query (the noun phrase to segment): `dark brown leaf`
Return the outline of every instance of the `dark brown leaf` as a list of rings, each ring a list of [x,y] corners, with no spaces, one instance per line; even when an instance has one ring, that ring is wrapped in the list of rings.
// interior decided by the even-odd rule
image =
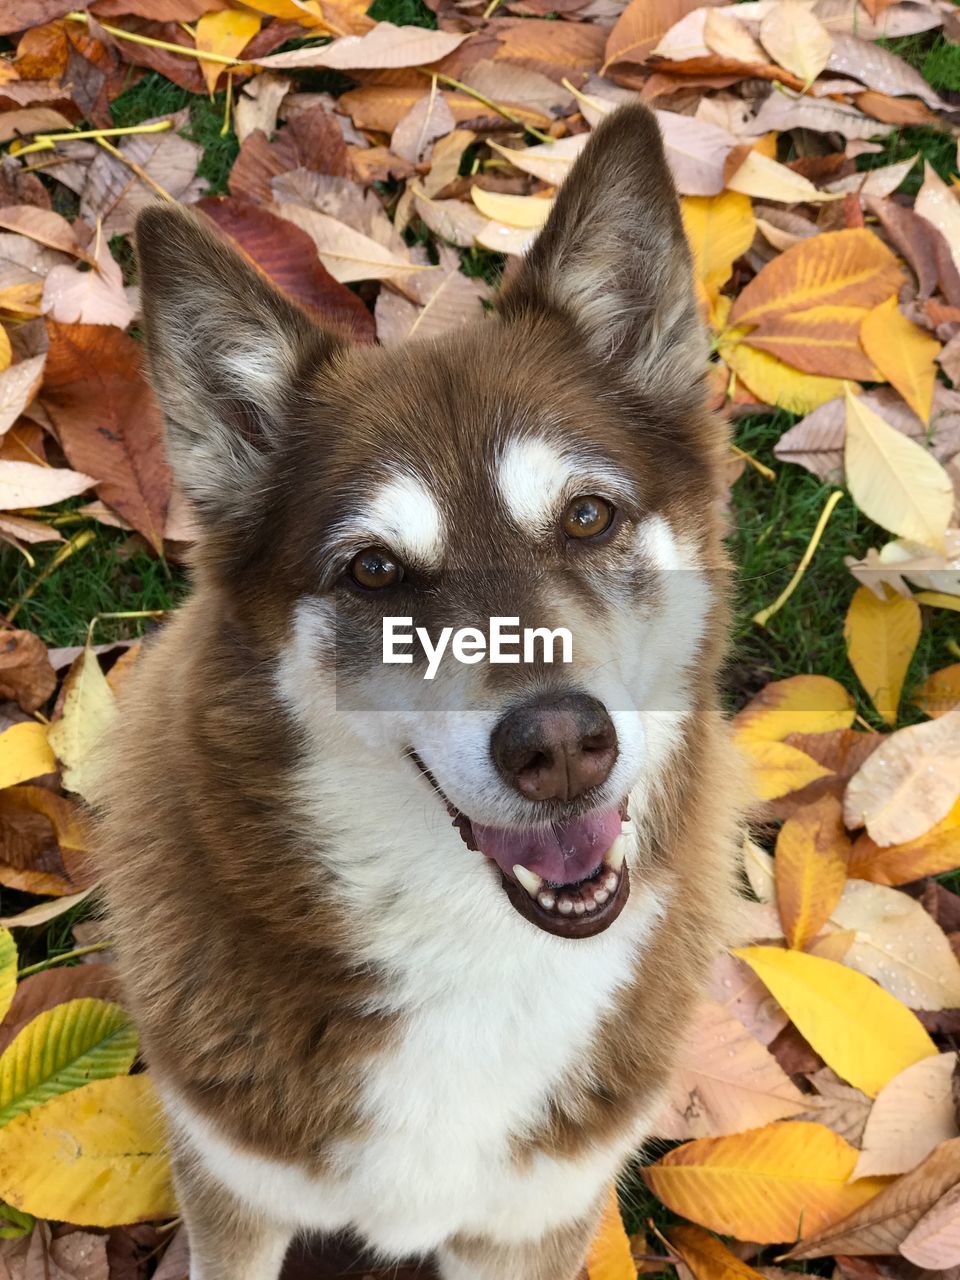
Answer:
[[[320,262],[313,239],[297,226],[248,201],[227,197],[208,197],[196,205],[216,226],[232,246],[274,284],[322,321],[348,329],[357,341],[372,342],[375,336],[374,318],[356,294],[329,274]]]
[[[162,416],[142,371],[140,344],[110,326],[49,323],[50,343],[41,400],[56,428],[64,452],[75,469],[96,477],[98,495],[161,553],[165,518],[170,495],[171,477],[164,453]]]
[[[232,196],[267,205],[272,199],[271,179],[277,175],[300,168],[341,177],[350,176],[349,159],[341,128],[322,105],[295,115],[270,143],[262,130],[255,130],[244,142],[230,175],[229,188]]]
[[[77,6],[70,0],[13,0],[0,8],[0,35],[7,35],[41,25],[62,17]]]

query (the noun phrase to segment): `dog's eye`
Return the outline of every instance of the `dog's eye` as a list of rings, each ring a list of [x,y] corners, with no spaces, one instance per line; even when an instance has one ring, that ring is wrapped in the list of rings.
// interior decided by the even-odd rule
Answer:
[[[593,538],[606,531],[613,521],[615,510],[611,504],[598,496],[583,496],[573,499],[566,508],[562,520],[563,533],[569,538],[582,539]]]
[[[350,564],[349,573],[355,583],[369,590],[377,590],[393,586],[400,582],[403,576],[402,566],[391,557],[388,552],[375,548],[367,548],[356,555]]]

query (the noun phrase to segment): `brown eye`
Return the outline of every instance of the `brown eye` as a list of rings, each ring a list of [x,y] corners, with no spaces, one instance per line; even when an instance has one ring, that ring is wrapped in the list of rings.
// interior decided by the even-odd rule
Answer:
[[[354,582],[369,590],[377,590],[396,585],[403,577],[402,567],[385,551],[374,548],[368,548],[358,553],[351,562],[349,573]]]
[[[581,539],[593,538],[604,532],[610,527],[615,513],[613,507],[602,498],[595,496],[584,496],[573,499],[568,505],[563,516],[562,525],[565,535],[570,538]]]

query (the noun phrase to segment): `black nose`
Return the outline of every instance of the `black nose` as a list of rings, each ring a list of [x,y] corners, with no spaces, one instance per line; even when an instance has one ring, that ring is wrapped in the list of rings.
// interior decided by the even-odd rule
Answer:
[[[501,720],[491,735],[491,753],[499,772],[506,782],[529,800],[570,800],[605,782],[618,755],[616,730],[603,704],[593,697],[578,693],[529,703],[514,709]]]

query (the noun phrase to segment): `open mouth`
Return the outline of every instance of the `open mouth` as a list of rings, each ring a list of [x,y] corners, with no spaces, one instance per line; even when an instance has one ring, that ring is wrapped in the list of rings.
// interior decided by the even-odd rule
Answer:
[[[590,812],[577,818],[540,827],[502,828],[477,824],[451,804],[415,751],[408,754],[443,801],[466,846],[490,859],[499,869],[501,885],[510,903],[528,921],[545,931],[562,937],[579,938],[594,936],[609,927],[620,914],[629,896],[629,875],[625,860],[625,838],[622,831],[627,801],[616,808]]]

